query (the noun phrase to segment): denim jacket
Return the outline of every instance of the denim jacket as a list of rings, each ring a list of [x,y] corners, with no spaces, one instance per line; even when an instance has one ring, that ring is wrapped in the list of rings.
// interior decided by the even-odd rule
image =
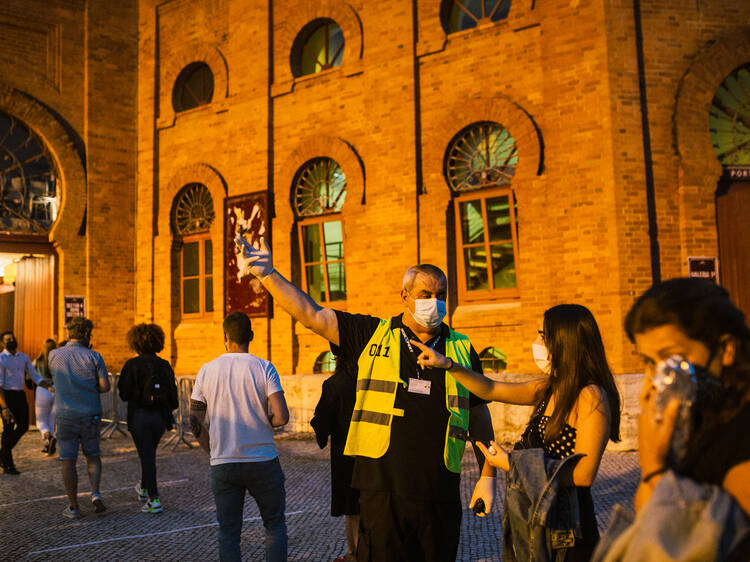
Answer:
[[[570,463],[574,466],[584,455],[576,454],[561,460],[545,458],[542,448],[513,450],[509,454],[510,467],[506,477],[506,489],[503,522],[503,561],[541,562],[563,558],[567,549],[573,546],[576,538],[582,538],[582,533],[576,487],[560,485],[559,479],[562,469]]]
[[[652,493],[651,497],[636,516],[621,506],[616,506],[607,529],[601,538],[592,558],[593,562],[655,562],[735,560],[748,560],[750,552],[738,552],[747,547],[750,530],[750,520],[733,498],[718,486],[698,483],[690,479],[681,477],[670,471],[661,478]]]

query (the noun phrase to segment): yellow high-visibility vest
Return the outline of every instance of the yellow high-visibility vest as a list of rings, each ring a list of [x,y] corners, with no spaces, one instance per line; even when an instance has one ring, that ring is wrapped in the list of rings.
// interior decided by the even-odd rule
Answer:
[[[395,407],[397,384],[408,384],[400,378],[401,329],[391,329],[391,320],[381,319],[379,325],[358,359],[358,372],[355,405],[344,451],[346,455],[380,458],[388,451],[393,416],[404,416],[404,411]],[[458,474],[468,435],[470,401],[468,390],[461,385],[446,371],[445,375],[446,405],[449,415],[445,438],[444,459],[447,469]],[[446,355],[456,363],[471,369],[470,342],[466,336],[451,330],[446,342]]]

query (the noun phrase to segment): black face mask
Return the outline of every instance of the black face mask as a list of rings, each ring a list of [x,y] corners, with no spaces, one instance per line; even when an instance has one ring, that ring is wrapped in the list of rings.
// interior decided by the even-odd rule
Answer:
[[[16,341],[10,341],[5,344],[6,349],[10,352],[15,352],[18,346],[18,345]]]
[[[720,348],[716,347],[711,352],[709,358],[706,362],[705,366],[693,365],[695,370],[696,390],[695,406],[699,411],[704,410],[719,408],[727,397],[729,390],[725,385],[720,377],[710,373],[708,367],[712,362]]]

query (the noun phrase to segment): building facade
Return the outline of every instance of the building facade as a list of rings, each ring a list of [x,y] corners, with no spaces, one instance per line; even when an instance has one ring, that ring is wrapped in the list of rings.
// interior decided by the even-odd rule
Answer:
[[[46,1],[21,22],[21,1],[0,9],[0,26],[18,31],[1,39],[16,49],[0,48],[0,110],[22,121],[43,140],[60,173],[60,214],[42,242],[51,245],[58,260],[55,318],[63,318],[64,295],[87,295],[87,310],[101,328],[96,341],[115,366],[127,357],[123,333],[132,322],[155,321],[164,327],[169,342],[165,354],[179,374],[193,374],[207,358],[223,352],[220,324],[225,313],[241,307],[254,314],[255,352],[273,361],[284,375],[311,373],[328,361],[328,343],[294,321],[243,274],[231,240],[236,234],[269,241],[276,268],[326,306],[384,317],[398,313],[402,275],[410,265],[427,261],[443,268],[449,277],[449,323],[470,337],[490,368],[533,374],[531,347],[543,311],[556,303],[577,302],[590,307],[600,324],[610,362],[617,375],[641,369],[621,326],[633,299],[656,279],[688,274],[688,258],[701,258],[705,274],[718,262],[720,278],[748,311],[748,274],[747,189],[741,166],[749,165],[747,117],[750,110],[750,4],[728,0],[593,1],[478,0],[352,1],[145,0],[119,3]],[[29,234],[9,231],[2,236],[20,252],[28,252]],[[47,34],[32,56],[29,40]]]

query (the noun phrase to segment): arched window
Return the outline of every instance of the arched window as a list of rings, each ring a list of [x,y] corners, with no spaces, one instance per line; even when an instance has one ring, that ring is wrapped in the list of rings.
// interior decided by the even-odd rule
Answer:
[[[316,360],[314,365],[313,372],[317,374],[330,374],[334,372],[336,367],[336,359],[331,351],[325,351],[318,356]]]
[[[173,108],[176,113],[183,112],[201,106],[209,104],[212,100],[214,88],[214,78],[213,73],[208,65],[203,62],[193,62],[184,68],[177,77],[173,90]]]
[[[46,234],[56,220],[60,197],[57,180],[59,176],[52,157],[42,139],[22,122],[10,115],[0,111],[0,231],[27,234]]]
[[[293,203],[298,222],[300,252],[305,289],[316,302],[341,301],[346,299],[346,287],[344,257],[344,231],[342,222],[339,214],[346,198],[346,177],[340,166],[331,158],[316,158],[304,164],[296,174],[293,187]]]
[[[212,198],[206,186],[198,183],[185,185],[176,197],[173,209],[173,223],[176,234],[181,237],[180,264],[180,294],[181,310],[183,317],[200,316],[213,311],[213,249],[209,230],[214,220],[215,216]]]
[[[292,71],[295,76],[302,76],[316,73],[339,66],[342,62],[344,51],[344,36],[340,26],[331,19],[318,19],[303,28],[294,43],[292,51]]]
[[[481,361],[483,372],[488,373],[496,373],[503,372],[507,366],[507,357],[504,351],[496,347],[487,347],[479,355]]]
[[[459,296],[461,300],[482,300],[500,298],[512,298],[518,296],[516,270],[518,245],[515,196],[509,186],[519,160],[516,145],[511,133],[501,125],[493,122],[478,122],[464,129],[451,142],[445,154],[445,177],[454,195],[456,226],[456,248],[459,277]]]
[[[720,161],[723,166],[750,166],[750,62],[734,70],[722,83],[717,90],[710,109],[709,120],[709,128],[714,149]]]
[[[450,34],[459,31],[473,28],[480,24],[500,21],[508,16],[511,5],[511,0],[444,0],[441,6],[441,18],[445,32]]]

